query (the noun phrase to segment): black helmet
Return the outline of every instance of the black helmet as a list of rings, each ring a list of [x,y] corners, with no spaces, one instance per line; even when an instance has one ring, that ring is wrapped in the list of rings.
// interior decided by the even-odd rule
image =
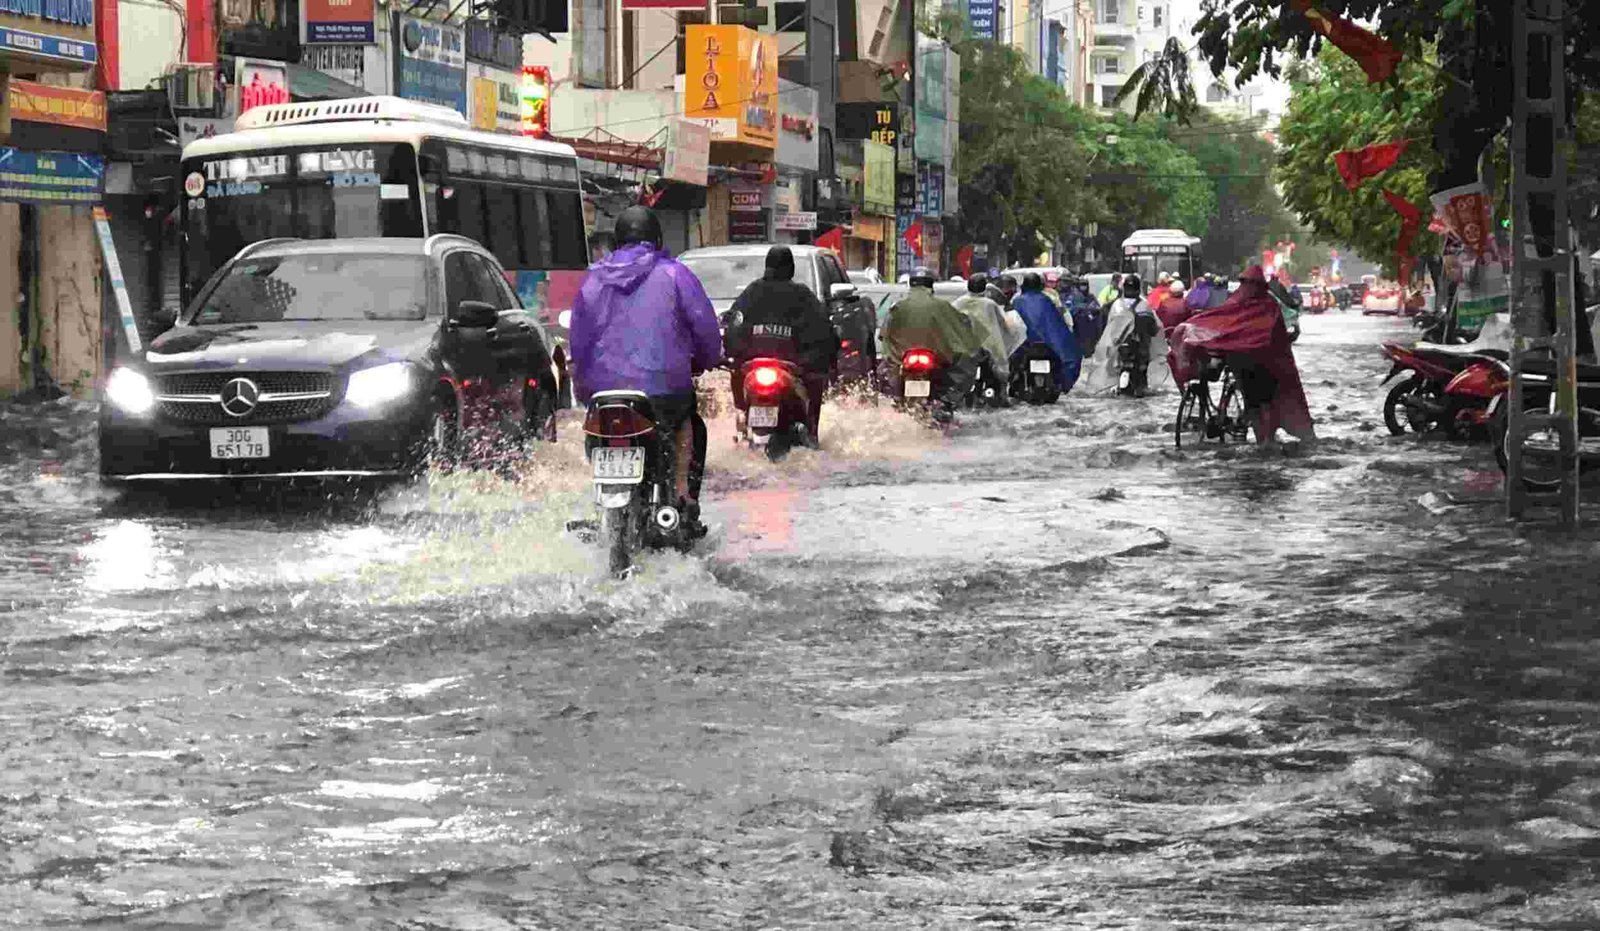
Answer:
[[[1142,284],[1139,278],[1136,274],[1129,273],[1123,276],[1121,284],[1122,296],[1124,297],[1136,299],[1143,297]]]
[[[1042,291],[1044,286],[1042,277],[1037,272],[1029,272],[1023,278],[1021,286],[1021,290],[1025,292],[1038,292]]]
[[[1012,275],[1001,275],[997,280],[997,285],[1003,292],[1012,293],[1016,291],[1017,287],[1017,281]]]
[[[634,243],[647,243],[660,248],[663,238],[662,227],[654,211],[642,205],[635,205],[624,210],[618,217],[615,223],[613,234],[618,247]]]
[[[788,246],[778,245],[770,248],[766,256],[764,278],[773,281],[791,281],[794,276],[796,267],[792,251]]]
[[[980,272],[973,275],[967,282],[967,289],[970,294],[985,294],[989,285],[989,280],[987,274]]]
[[[918,266],[909,274],[909,283],[911,287],[921,287],[932,288],[934,284],[934,273],[928,268],[924,266]]]

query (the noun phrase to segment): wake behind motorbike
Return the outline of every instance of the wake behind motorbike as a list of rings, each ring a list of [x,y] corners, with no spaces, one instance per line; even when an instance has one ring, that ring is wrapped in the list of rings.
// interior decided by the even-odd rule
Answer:
[[[585,452],[591,464],[597,504],[600,510],[599,535],[608,552],[610,572],[619,576],[627,574],[637,553],[645,548],[686,547],[690,541],[683,529],[683,515],[677,506],[675,456],[670,435],[660,429],[650,399],[641,392],[621,390],[597,392],[591,399],[584,422]]]
[[[741,365],[737,374],[743,390],[743,403],[736,420],[736,442],[742,442],[751,448],[764,448],[769,460],[781,460],[795,445],[806,445],[810,439],[806,424],[807,398],[799,367],[792,363],[772,358],[755,358]]]
[[[1013,356],[1011,393],[1015,397],[1022,398],[1034,405],[1055,404],[1061,393],[1058,376],[1060,363],[1054,352],[1044,343],[1030,341],[1023,344]]]

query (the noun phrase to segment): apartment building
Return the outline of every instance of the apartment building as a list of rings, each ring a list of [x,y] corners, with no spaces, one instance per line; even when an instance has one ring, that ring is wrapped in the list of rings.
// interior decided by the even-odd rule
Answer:
[[[1095,105],[1109,110],[1119,90],[1138,66],[1160,54],[1168,39],[1176,34],[1169,0],[1091,0],[1094,14],[1094,32],[1090,63],[1091,102]],[[1124,103],[1124,108],[1131,110],[1133,103]]]

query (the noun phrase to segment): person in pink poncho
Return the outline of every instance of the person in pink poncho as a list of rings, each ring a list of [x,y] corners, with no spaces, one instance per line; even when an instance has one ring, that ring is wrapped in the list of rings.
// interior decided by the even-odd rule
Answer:
[[[1251,266],[1240,279],[1240,287],[1220,306],[1199,312],[1175,328],[1169,340],[1169,364],[1179,384],[1197,376],[1207,357],[1222,357],[1235,372],[1248,405],[1255,415],[1254,429],[1258,443],[1272,443],[1279,428],[1306,443],[1315,442],[1314,426],[1280,306],[1271,294],[1261,266]]]

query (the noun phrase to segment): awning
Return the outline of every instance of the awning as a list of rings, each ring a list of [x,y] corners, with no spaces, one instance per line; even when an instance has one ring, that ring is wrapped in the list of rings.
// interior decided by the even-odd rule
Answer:
[[[371,96],[370,92],[314,69],[299,64],[289,63],[287,69],[291,98],[295,101],[311,101],[345,99]]]

